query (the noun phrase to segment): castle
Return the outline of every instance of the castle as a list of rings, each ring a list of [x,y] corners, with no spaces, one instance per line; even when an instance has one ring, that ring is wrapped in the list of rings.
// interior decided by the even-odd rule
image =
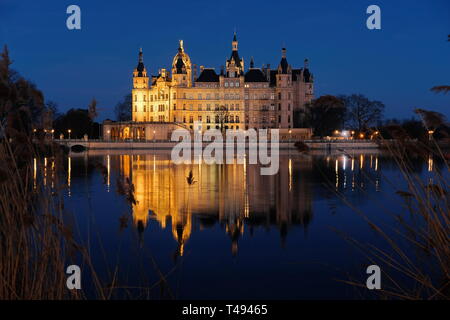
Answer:
[[[104,128],[104,137],[111,140],[132,139],[144,140],[159,139],[168,139],[168,132],[178,127],[192,130],[223,129],[242,130],[279,128],[299,132],[294,124],[294,116],[296,112],[304,110],[305,104],[311,102],[314,94],[313,77],[308,68],[308,60],[304,59],[304,68],[295,69],[288,63],[285,48],[282,49],[282,56],[277,68],[272,70],[269,65],[256,69],[252,58],[246,71],[244,60],[238,53],[238,41],[235,33],[232,42],[232,52],[224,67],[218,73],[212,68],[200,67],[200,73],[197,77],[197,69],[186,52],[182,39],[179,43],[178,51],[173,59],[171,73],[161,68],[157,76],[148,75],[144,62],[142,49],[140,49],[138,64],[133,73],[132,106],[132,122],[106,122]],[[194,128],[194,122],[201,122],[201,128]]]

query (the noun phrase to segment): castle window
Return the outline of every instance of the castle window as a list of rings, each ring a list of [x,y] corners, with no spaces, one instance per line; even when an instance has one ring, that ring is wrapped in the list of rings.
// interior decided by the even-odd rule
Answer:
[[[288,99],[291,99],[291,93],[289,91],[288,95]]]
[[[278,106],[278,110],[281,111],[281,103],[279,103]]]
[[[176,117],[174,115],[173,120],[175,123],[176,121]]]
[[[173,110],[176,110],[176,103],[174,103],[173,108]]]
[[[216,100],[219,100],[220,98],[219,94],[217,92],[215,96]]]
[[[216,111],[219,110],[219,105],[217,104],[215,104],[215,109]]]
[[[150,117],[150,122],[153,122],[153,116]]]
[[[200,92],[198,95],[198,99],[201,100],[202,99],[202,95]]]
[[[153,102],[153,95],[150,95],[150,101]]]
[[[236,118],[236,123],[237,123],[241,122],[239,121],[239,117],[237,114],[236,116],[235,120]],[[236,128],[239,129],[239,127]]]
[[[183,110],[186,110],[186,106],[187,105],[183,104]]]
[[[206,110],[209,111],[211,110],[210,104],[207,104]]]
[[[275,98],[275,94],[273,93],[271,93],[271,100],[274,100]]]
[[[189,122],[192,123],[193,123],[193,116],[191,115],[189,119]]]
[[[238,82],[236,82],[235,86],[238,87],[240,86],[240,83]]]
[[[209,93],[206,95],[206,99],[209,100],[211,99],[211,95]]]
[[[137,100],[137,95],[135,95],[135,103]]]
[[[189,106],[189,110],[193,110],[193,104],[190,104]]]
[[[290,104],[288,104],[288,111],[290,111]]]
[[[144,105],[143,111],[146,112],[146,106]]]
[[[198,106],[198,111],[201,111],[202,110],[202,106],[200,103]]]
[[[202,116],[198,116],[198,121],[202,122],[200,121],[202,121]]]
[[[225,87],[228,87],[228,82],[225,82]]]
[[[282,96],[280,91],[278,94],[278,99],[281,100],[282,98],[281,99]]]
[[[236,110],[238,111],[239,109],[239,104],[236,104],[235,109]]]
[[[206,121],[208,123],[210,123],[210,116],[207,116]]]
[[[173,99],[176,99],[176,93],[173,93]]]
[[[230,82],[230,87],[233,87],[234,85],[234,83],[232,82]]]
[[[146,95],[144,95],[144,101],[146,101]]]

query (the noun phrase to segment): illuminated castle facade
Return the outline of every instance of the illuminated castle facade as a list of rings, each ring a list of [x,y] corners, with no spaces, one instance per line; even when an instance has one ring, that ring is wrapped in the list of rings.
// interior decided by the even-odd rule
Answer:
[[[197,69],[186,52],[181,39],[177,52],[173,59],[171,71],[160,69],[157,76],[149,75],[144,64],[142,49],[140,50],[138,64],[133,73],[132,106],[132,119],[133,127],[130,132],[116,131],[112,133],[105,132],[107,138],[125,138],[130,136],[137,138],[152,139],[153,132],[160,131],[161,126],[157,126],[158,130],[154,130],[156,123],[163,123],[182,126],[187,129],[203,130],[216,128],[221,129],[283,128],[288,130],[294,127],[294,111],[302,111],[307,103],[311,102],[314,96],[313,77],[308,68],[308,60],[304,59],[304,68],[295,69],[288,63],[285,48],[282,49],[282,56],[277,68],[272,70],[269,65],[256,69],[252,58],[247,70],[243,59],[238,52],[238,40],[234,33],[231,55],[218,74],[214,69],[201,66],[197,77]],[[194,128],[194,121],[201,121],[201,128]]]

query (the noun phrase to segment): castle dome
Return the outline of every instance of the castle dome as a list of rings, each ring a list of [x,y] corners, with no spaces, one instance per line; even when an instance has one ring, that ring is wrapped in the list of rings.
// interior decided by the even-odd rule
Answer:
[[[189,56],[184,50],[183,44],[183,40],[179,40],[179,46],[178,51],[173,60],[172,65],[172,69],[174,74],[183,74],[187,73],[187,69],[190,69],[191,63],[190,57]]]

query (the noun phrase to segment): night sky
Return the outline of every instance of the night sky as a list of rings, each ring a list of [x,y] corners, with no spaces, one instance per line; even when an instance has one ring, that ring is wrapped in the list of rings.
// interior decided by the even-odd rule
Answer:
[[[100,120],[114,117],[114,105],[131,90],[132,72],[137,63],[139,46],[143,46],[145,66],[152,74],[156,74],[159,68],[169,68],[177,51],[179,39],[183,39],[186,52],[198,66],[215,67],[217,73],[230,55],[233,30],[237,30],[240,55],[244,57],[247,69],[252,55],[257,67],[269,63],[273,69],[279,64],[282,46],[286,45],[288,62],[295,67],[302,67],[304,58],[310,59],[310,69],[315,75],[315,95],[361,93],[386,104],[385,117],[410,118],[415,107],[439,111],[450,117],[450,94],[435,94],[428,89],[436,85],[450,85],[450,43],[446,40],[450,31],[450,0],[414,1],[312,1],[279,1],[275,2],[249,1],[110,1],[74,0],[70,1],[0,0],[0,46],[7,44],[16,69],[24,76],[36,83],[48,99],[57,102],[62,112],[72,108],[85,108],[94,96],[99,102]],[[367,30],[366,25],[366,8],[373,3],[381,7],[382,30]],[[66,27],[66,7],[72,4],[80,5],[82,30],[69,31]]]

